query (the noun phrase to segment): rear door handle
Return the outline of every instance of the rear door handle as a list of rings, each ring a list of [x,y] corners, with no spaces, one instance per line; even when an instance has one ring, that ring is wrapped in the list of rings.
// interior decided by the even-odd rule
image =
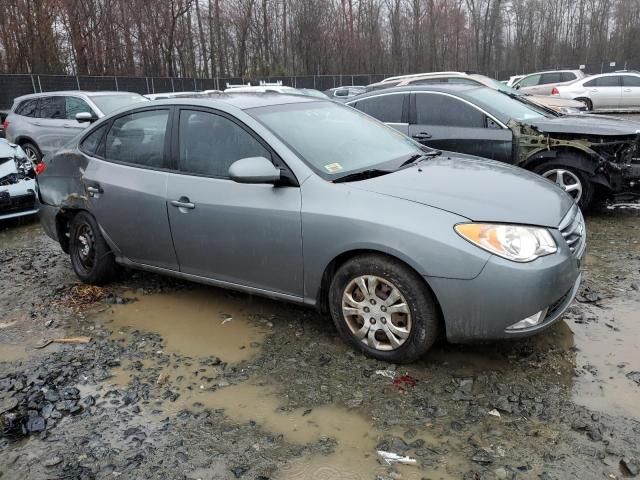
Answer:
[[[629,92],[633,91],[629,88],[625,89],[624,88],[624,92]]]
[[[174,200],[170,201],[170,204],[175,207],[179,208],[190,209],[195,209],[195,204],[191,202],[190,201],[188,197],[180,197],[180,199],[178,200]]]
[[[432,135],[426,132],[420,132],[415,134],[411,137],[417,140],[424,140],[432,138]]]

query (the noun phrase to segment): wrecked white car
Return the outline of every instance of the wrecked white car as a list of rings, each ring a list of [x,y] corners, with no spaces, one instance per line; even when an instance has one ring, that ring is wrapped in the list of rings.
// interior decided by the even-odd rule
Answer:
[[[36,199],[36,186],[34,165],[28,158],[20,146],[8,142],[0,138],[0,220],[36,214],[38,210]]]

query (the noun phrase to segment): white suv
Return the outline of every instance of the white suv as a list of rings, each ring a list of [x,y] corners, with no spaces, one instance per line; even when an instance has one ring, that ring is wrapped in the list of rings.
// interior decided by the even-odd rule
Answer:
[[[550,95],[554,87],[572,82],[580,79],[586,77],[586,74],[580,70],[554,70],[534,73],[527,75],[514,83],[512,87],[520,90],[526,93],[541,95]]]

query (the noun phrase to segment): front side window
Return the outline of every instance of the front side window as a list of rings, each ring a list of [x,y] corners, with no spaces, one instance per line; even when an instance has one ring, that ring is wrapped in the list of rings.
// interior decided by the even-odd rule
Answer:
[[[38,100],[39,99],[35,98],[24,101],[18,106],[16,110],[16,114],[28,117],[36,117],[37,115],[38,104]]]
[[[539,84],[541,79],[541,75],[539,74],[536,74],[525,77],[519,83],[517,83],[517,86],[522,87],[527,87],[534,86]]]
[[[623,85],[623,86],[628,87],[640,87],[640,76],[636,76],[627,75],[623,76],[622,75]]]
[[[94,113],[90,106],[83,100],[79,98],[70,96],[65,98],[66,118],[68,119],[75,120],[77,114],[86,112],[93,115]]]
[[[228,178],[228,171],[231,164],[240,159],[250,157],[260,157],[271,158],[269,151],[256,139],[243,128],[234,122],[223,116],[207,112],[187,110],[181,110],[180,115],[179,135],[180,153],[180,171],[192,174]]]
[[[402,123],[403,107],[407,94],[388,94],[361,100],[357,102],[356,107],[359,110],[385,123]]]
[[[164,148],[166,128],[169,115],[169,110],[154,110],[132,113],[115,119],[106,137],[105,148],[105,157],[110,160],[154,168],[164,168]]]
[[[332,102],[318,101],[253,108],[246,111],[289,146],[304,161],[313,169],[324,177],[330,179],[335,179],[358,170],[381,167],[385,164],[397,166],[410,156],[424,153],[419,144],[394,129],[374,120],[355,109]]]
[[[427,93],[416,93],[415,101],[416,109],[416,124],[432,125],[454,127],[479,128],[484,128],[484,124],[485,115],[476,108],[454,97],[446,95]]]
[[[61,96],[50,96],[41,98],[40,105],[40,111],[38,117],[46,119],[66,119],[66,108],[65,97]]]

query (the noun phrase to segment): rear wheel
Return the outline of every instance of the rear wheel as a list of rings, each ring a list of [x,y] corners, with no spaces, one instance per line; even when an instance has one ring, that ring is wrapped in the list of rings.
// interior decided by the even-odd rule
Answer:
[[[329,306],[334,323],[343,338],[355,348],[381,360],[399,363],[407,363],[415,360],[424,354],[432,345],[438,336],[439,324],[439,314],[433,297],[421,278],[413,271],[399,261],[378,255],[365,255],[352,258],[340,267],[333,278],[329,293]]]
[[[555,183],[571,196],[581,209],[586,210],[591,206],[594,195],[594,186],[589,180],[585,172],[574,167],[565,165],[561,162],[562,158],[558,157],[554,162],[545,163],[537,167],[535,171],[546,179]]]
[[[21,147],[31,162],[35,165],[41,162],[42,158],[42,155],[38,147],[34,143],[30,142],[25,142],[21,144]]]
[[[79,279],[85,283],[100,285],[107,283],[113,279],[117,272],[117,266],[112,252],[102,236],[94,217],[87,212],[80,212],[72,219],[70,229],[69,251],[73,268]]]

